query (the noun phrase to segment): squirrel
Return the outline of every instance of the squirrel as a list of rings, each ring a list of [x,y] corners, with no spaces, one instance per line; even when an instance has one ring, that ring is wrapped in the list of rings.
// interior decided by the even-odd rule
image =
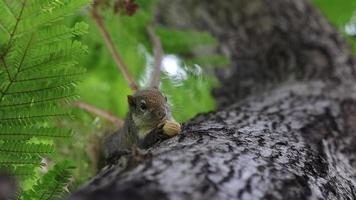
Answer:
[[[107,159],[113,155],[126,150],[133,146],[136,146],[143,149],[146,149],[156,143],[157,141],[171,137],[179,133],[181,128],[179,123],[176,122],[172,116],[169,106],[167,102],[167,97],[162,94],[157,88],[149,88],[148,89],[144,89],[137,92],[133,95],[128,95],[129,111],[125,120],[123,127],[114,133],[104,138],[103,145],[104,157]]]

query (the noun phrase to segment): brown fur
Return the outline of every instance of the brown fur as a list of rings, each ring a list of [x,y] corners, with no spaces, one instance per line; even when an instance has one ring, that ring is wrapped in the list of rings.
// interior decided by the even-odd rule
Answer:
[[[129,112],[124,123],[124,127],[105,139],[104,143],[105,153],[105,157],[108,157],[111,153],[129,148],[134,145],[140,146],[147,135],[151,131],[155,129],[159,125],[163,122],[167,120],[173,120],[167,103],[166,98],[158,89],[145,89],[140,91],[139,91],[133,95],[128,97],[129,108]],[[139,106],[143,99],[147,106],[147,111],[143,112]],[[159,112],[165,112],[165,117],[163,118],[159,116]]]

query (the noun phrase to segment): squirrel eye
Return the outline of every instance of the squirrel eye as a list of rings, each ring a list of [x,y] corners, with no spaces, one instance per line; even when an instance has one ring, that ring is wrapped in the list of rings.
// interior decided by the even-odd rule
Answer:
[[[142,111],[146,111],[147,110],[147,106],[145,102],[146,101],[141,101],[140,104],[140,108]]]

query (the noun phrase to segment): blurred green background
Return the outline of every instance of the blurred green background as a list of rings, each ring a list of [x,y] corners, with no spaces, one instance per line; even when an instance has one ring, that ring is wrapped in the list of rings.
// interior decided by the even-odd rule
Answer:
[[[343,35],[350,43],[354,53],[356,50],[356,1],[352,0],[311,0],[321,11],[327,18]]]
[[[156,32],[160,38],[166,55],[163,61],[163,71],[161,75],[161,88],[167,96],[172,107],[174,117],[180,122],[184,122],[200,112],[205,112],[215,109],[215,104],[210,92],[213,86],[218,86],[218,82],[212,77],[212,68],[228,66],[229,61],[221,55],[202,55],[197,57],[195,52],[201,48],[209,48],[214,49],[218,44],[214,38],[207,33],[196,32],[187,30],[173,30],[168,28],[155,26]],[[124,119],[127,109],[126,96],[132,93],[127,83],[113,61],[94,22],[85,8],[79,13],[73,17],[67,23],[71,25],[81,20],[89,24],[89,33],[80,38],[84,44],[88,45],[89,53],[80,60],[80,65],[86,68],[87,72],[78,86],[80,100],[91,104],[102,109],[107,110]],[[136,0],[139,8],[133,16],[124,16],[113,12],[109,5],[101,8],[101,14],[105,17],[105,22],[117,48],[129,69],[142,88],[147,84],[149,72],[153,65],[152,46],[145,28],[154,22],[155,0]],[[56,144],[59,153],[52,159],[56,162],[68,159],[73,160],[77,167],[75,171],[75,183],[71,186],[75,188],[87,180],[96,173],[93,164],[96,150],[99,139],[102,135],[115,130],[114,126],[104,119],[76,108],[73,112],[76,120],[66,120],[58,123],[62,126],[73,128],[74,132],[72,141],[68,142],[63,141]],[[329,19],[334,26],[338,28],[351,44],[353,49],[356,50],[356,1],[350,0],[313,0],[314,4],[320,8],[322,13]]]
[[[146,29],[149,25],[154,27],[156,33],[160,38],[165,54],[162,63],[161,83],[160,88],[166,95],[171,106],[173,115],[178,122],[183,122],[193,117],[198,113],[210,111],[216,107],[210,92],[213,86],[219,85],[212,75],[212,67],[222,67],[227,65],[229,61],[224,56],[212,53],[205,54],[197,56],[196,52],[203,48],[213,51],[219,43],[208,33],[189,30],[175,30],[164,27],[156,26],[154,22],[155,0],[139,0],[135,2],[140,6],[134,15],[129,16],[113,12],[114,1],[105,1],[100,8],[100,13],[104,18],[106,26],[118,50],[129,70],[142,89],[147,86],[151,70],[154,64],[152,46]],[[132,92],[122,74],[113,60],[94,21],[86,9],[84,9],[68,21],[68,25],[72,26],[76,21],[83,21],[89,25],[88,33],[79,39],[88,46],[89,53],[81,58],[79,65],[86,68],[87,72],[82,78],[81,83],[77,86],[81,101],[88,103],[96,107],[110,112],[123,119],[128,111],[127,96]],[[74,161],[76,166],[74,187],[78,186],[95,174],[95,160],[98,144],[102,135],[115,131],[116,127],[105,119],[77,108],[73,109],[74,120],[64,120],[59,122],[60,126],[69,127],[74,130],[72,142],[60,142],[56,144],[59,155],[54,157],[53,161],[57,162],[69,159]]]

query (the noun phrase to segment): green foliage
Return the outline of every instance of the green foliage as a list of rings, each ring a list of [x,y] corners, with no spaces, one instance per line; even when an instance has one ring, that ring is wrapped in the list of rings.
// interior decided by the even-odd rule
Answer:
[[[171,101],[174,107],[185,102],[197,101],[201,103],[191,108],[192,110],[183,109],[173,114],[182,122],[192,117],[197,113],[212,110],[214,105],[210,92],[211,87],[215,84],[213,78],[208,75],[206,68],[224,65],[229,62],[222,55],[203,55],[199,57],[195,57],[195,52],[202,48],[213,48],[217,45],[217,41],[213,37],[207,33],[188,30],[175,30],[163,27],[159,27],[155,29],[157,34],[161,39],[162,45],[166,54],[173,54],[179,57],[182,62],[180,68],[192,68],[196,64],[201,65],[203,72],[200,78],[190,76],[179,84],[180,93],[167,88],[172,87],[171,81],[163,81],[162,86],[163,90],[171,97]],[[131,92],[122,74],[118,69],[105,45],[96,25],[89,16],[82,16],[82,19],[90,25],[89,34],[82,38],[84,43],[88,44],[90,50],[89,56],[82,60],[81,65],[86,66],[88,70],[86,77],[79,86],[80,94],[82,100],[103,109],[108,110],[124,118],[128,110],[127,103],[127,97]],[[143,87],[147,86],[149,71],[153,66],[152,59],[152,47],[146,29],[148,25],[152,23],[153,19],[154,1],[136,1],[141,8],[132,16],[120,16],[113,13],[107,9],[103,9],[101,13],[105,19],[105,23],[114,41],[115,45],[129,69],[130,72],[139,83]],[[195,92],[197,84],[202,84],[198,91],[207,92],[204,96],[184,95],[189,91]],[[162,75],[169,79],[174,79],[174,77]],[[186,98],[181,102],[182,97]],[[177,84],[173,87],[178,87]]]
[[[337,0],[313,0],[313,3],[320,8],[321,12],[330,20],[333,25],[337,27],[340,31],[350,43],[352,46],[354,52],[356,52],[356,36],[355,38],[356,32],[356,1],[352,0],[345,0],[341,1]],[[346,29],[349,28],[354,29],[353,33],[347,32]]]
[[[356,2],[353,0],[342,0],[344,1],[336,0],[313,0],[313,3],[318,6],[321,10],[328,18],[332,23],[338,27],[343,28],[346,23],[350,20],[353,13],[356,9]]]
[[[213,54],[200,54],[196,58],[196,53],[203,49],[215,49],[218,43],[210,34],[189,30],[176,30],[164,27],[156,27],[156,33],[160,38],[166,55],[175,55],[179,61],[179,68],[184,71],[186,77],[173,76],[165,72],[161,72],[161,88],[167,96],[172,106],[174,116],[178,121],[183,122],[191,118],[200,112],[206,112],[214,109],[215,103],[211,95],[211,89],[217,82],[209,73],[212,67],[224,66],[229,62],[224,56]],[[127,96],[132,93],[126,81],[113,60],[94,21],[91,16],[79,14],[73,17],[72,21],[82,20],[89,24],[89,33],[80,38],[88,46],[89,55],[80,61],[80,65],[87,67],[87,73],[78,87],[81,100],[102,109],[112,112],[123,119],[128,111]],[[115,46],[128,67],[130,72],[141,86],[147,86],[148,78],[153,65],[152,46],[146,30],[147,26],[153,22],[154,18],[155,0],[136,0],[140,7],[133,16],[122,16],[112,13],[112,7],[101,8],[100,12],[104,18],[105,24],[114,42]],[[69,157],[76,161],[77,168],[75,172],[76,180],[75,184],[79,185],[94,175],[95,170],[92,153],[99,135],[115,131],[108,122],[101,118],[78,109],[73,113],[78,116],[77,120],[62,120],[62,126],[74,128],[75,143],[56,143],[61,152],[61,156],[54,158],[59,161]]]
[[[65,188],[69,183],[73,173],[74,165],[70,162],[66,161],[58,163],[41,178],[43,179],[38,180],[33,187],[33,189],[23,193],[21,199],[26,200],[55,200],[59,198],[64,192]]]
[[[77,23],[71,28],[64,26],[62,18],[75,11],[87,2],[87,0],[0,0],[0,131],[0,168],[5,168],[11,170],[12,174],[25,181],[36,176],[35,166],[41,166],[42,158],[54,152],[53,141],[59,138],[68,138],[72,133],[67,129],[60,129],[55,126],[55,120],[67,117],[69,111],[66,104],[76,97],[74,91],[78,77],[84,71],[76,66],[78,57],[82,55],[87,49],[78,41],[73,39],[87,32],[87,25],[83,23]],[[55,168],[56,172],[67,172],[62,168],[68,166],[64,164],[59,169]],[[48,187],[53,187],[49,183],[50,177],[55,175],[46,175]]]

